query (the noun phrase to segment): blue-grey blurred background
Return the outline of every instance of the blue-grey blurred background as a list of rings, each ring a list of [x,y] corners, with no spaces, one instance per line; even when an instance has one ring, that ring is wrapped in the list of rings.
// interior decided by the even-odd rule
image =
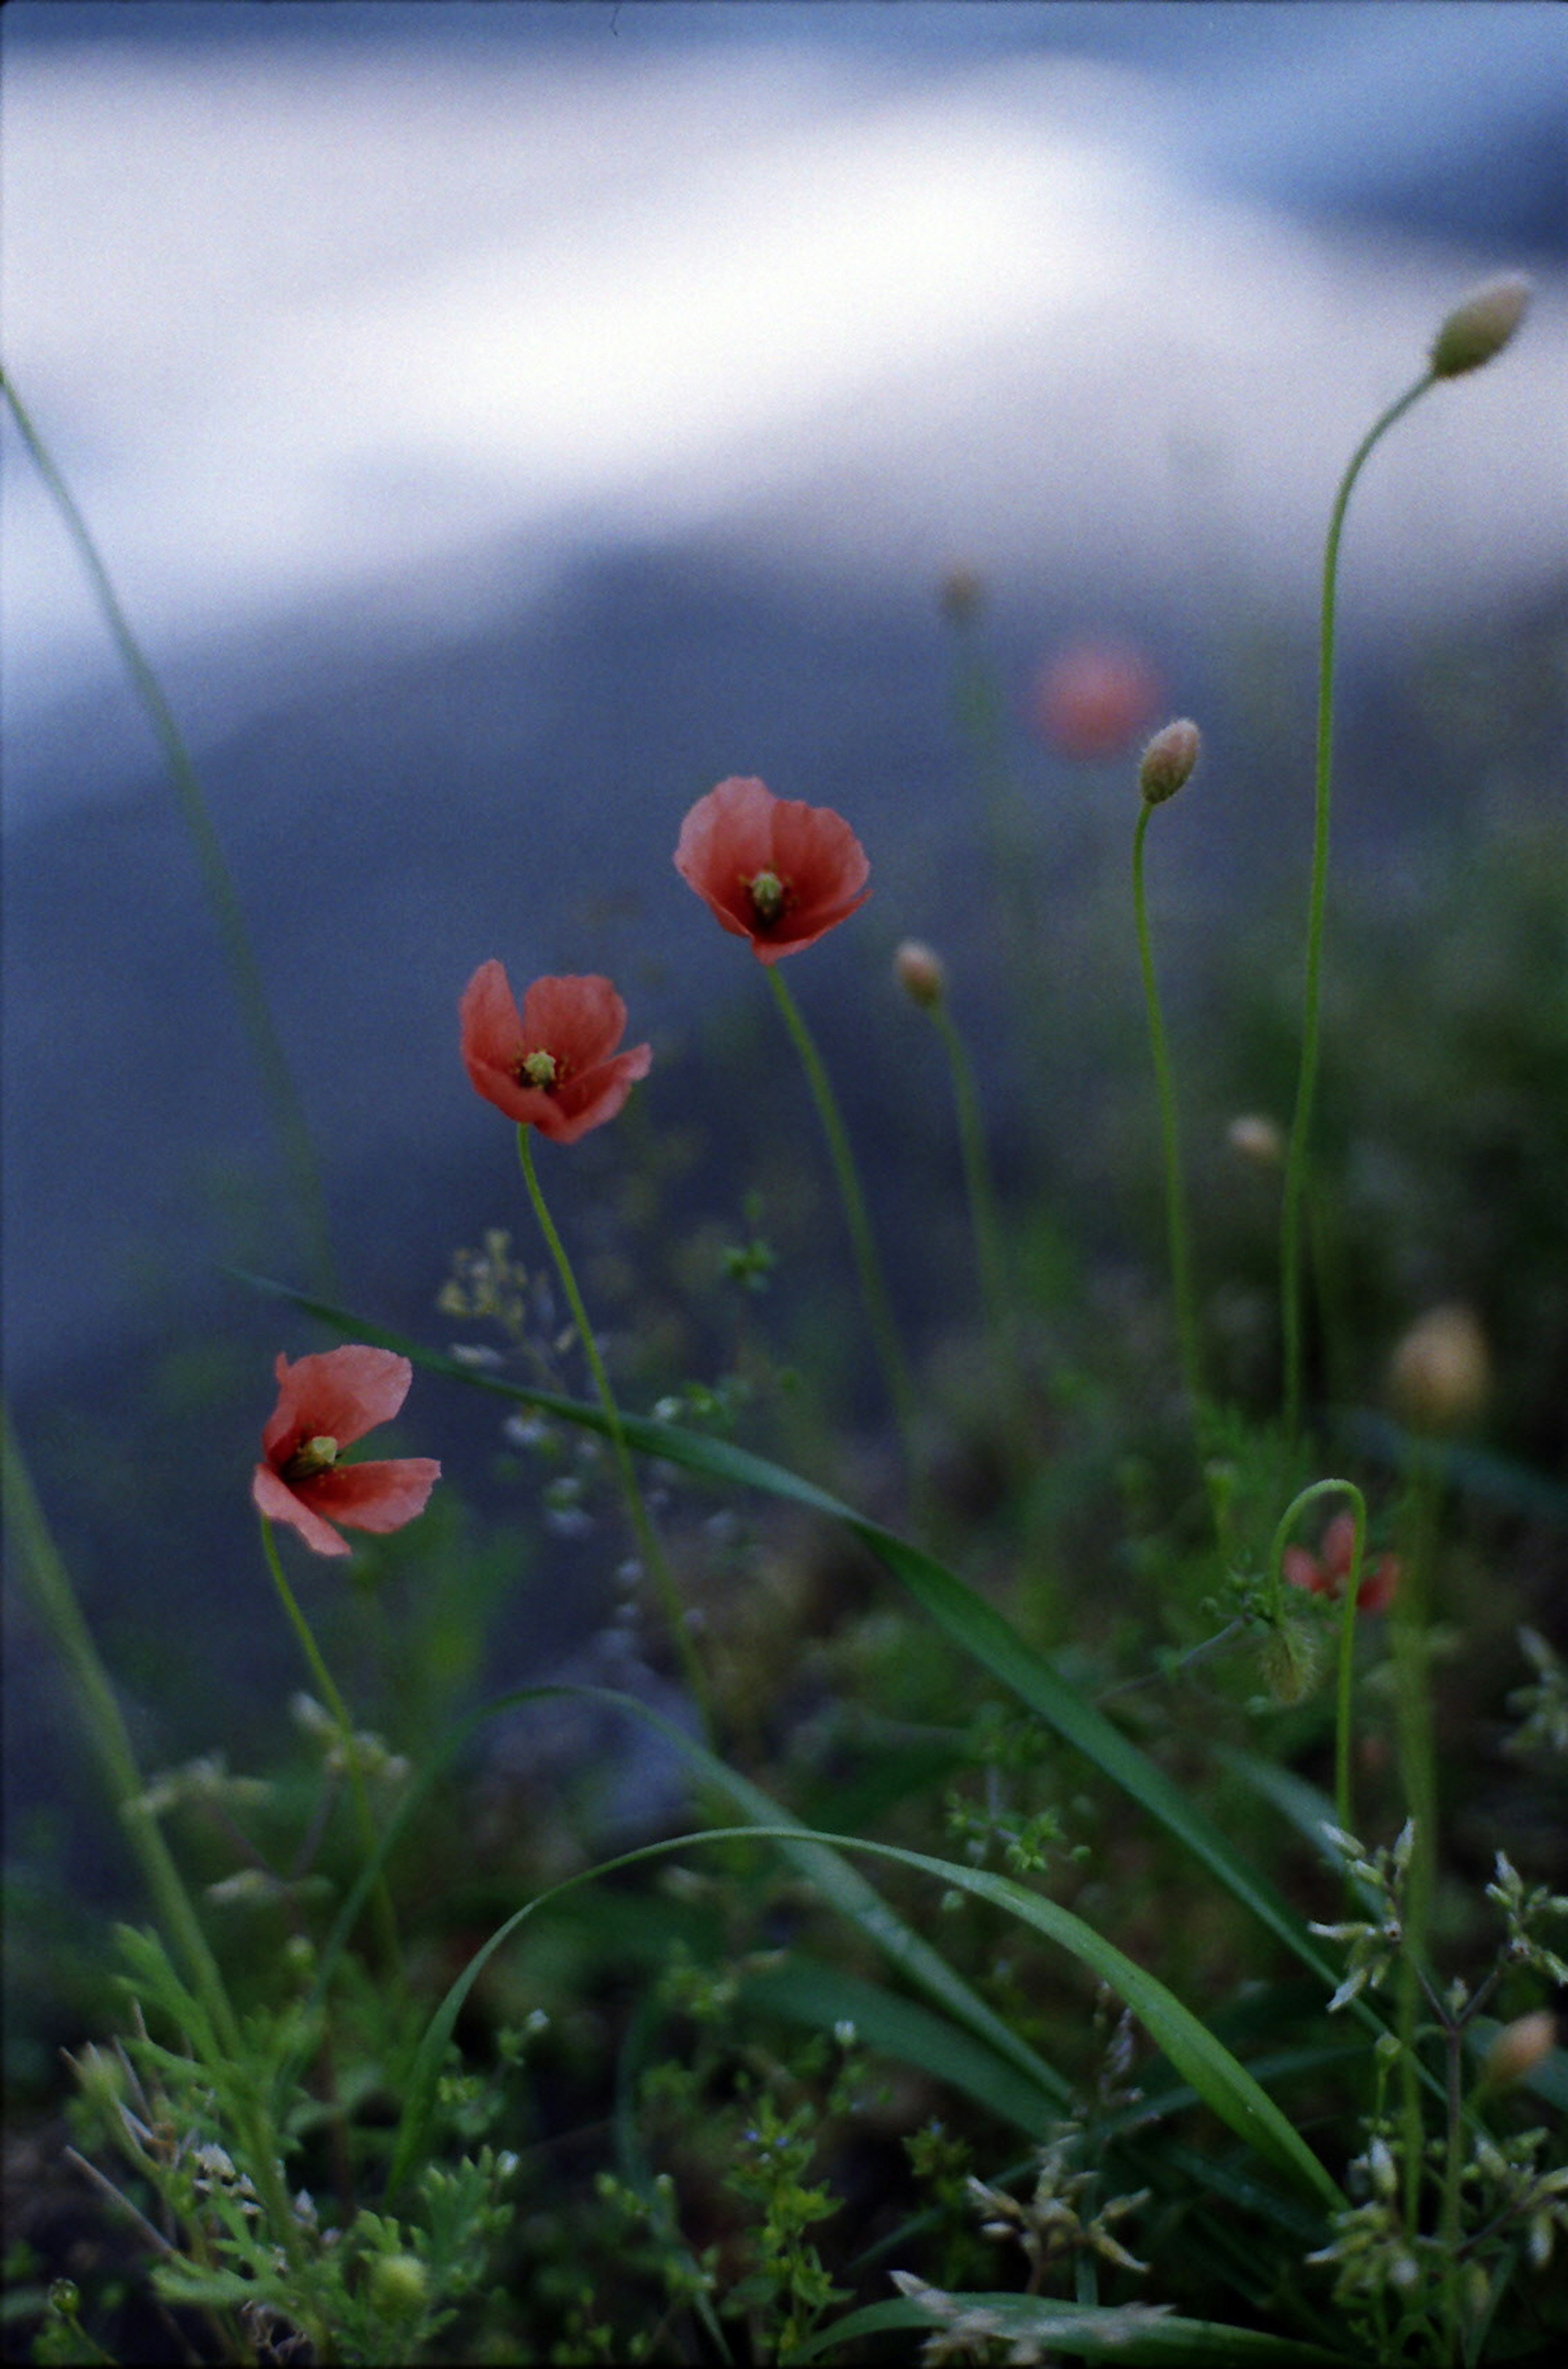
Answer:
[[[1034,0],[258,5],[258,0],[13,0],[2,16],[5,365],[74,489],[195,753],[327,1173],[345,1289],[358,1308],[426,1331],[451,1249],[488,1221],[527,1231],[506,1127],[469,1090],[455,1056],[455,1000],[475,966],[612,971],[657,1051],[644,1127],[704,1125],[690,1204],[733,1218],[748,1151],[702,1098],[732,1007],[751,1007],[786,1095],[758,973],[692,902],[669,860],[686,806],[730,772],[845,812],[873,854],[873,903],[794,976],[832,1055],[853,1065],[898,938],[941,943],[983,1024],[991,927],[938,588],[955,566],[977,572],[1003,699],[1021,716],[1036,662],[1077,636],[1131,639],[1209,738],[1205,795],[1162,840],[1168,915],[1216,924],[1306,843],[1316,571],[1333,486],[1368,422],[1417,373],[1436,322],[1480,279],[1522,268],[1536,292],[1526,332],[1495,369],[1433,394],[1374,460],[1353,509],[1343,589],[1348,745],[1339,861],[1369,863],[1427,793],[1420,751],[1391,721],[1413,649],[1502,645],[1561,613],[1568,548],[1568,13],[1549,5],[1034,5]],[[150,1751],[165,1745],[153,1665],[184,1677],[254,1654],[261,1584],[246,1497],[247,1428],[201,1522],[140,1499],[134,1447],[107,1472],[103,1409],[198,1436],[166,1362],[170,1341],[233,1344],[266,1415],[271,1352],[315,1337],[223,1277],[225,1259],[303,1278],[303,1252],[212,922],[155,745],[61,525],[7,419],[5,435],[6,1306],[9,1388],[111,1643],[140,1662]],[[1052,858],[1037,885],[1081,988],[1098,957],[1066,910],[1102,823],[1122,850],[1128,786],[1115,769],[1073,767],[1019,737]],[[25,1799],[47,1797],[72,1745],[25,1622],[9,1726]],[[864,1151],[888,1167],[892,1231],[920,1193],[868,1078],[853,1100]],[[571,1224],[618,1157],[608,1131],[546,1169]],[[1005,1139],[1017,1080],[982,1057]],[[134,1379],[157,1350],[160,1398]]]

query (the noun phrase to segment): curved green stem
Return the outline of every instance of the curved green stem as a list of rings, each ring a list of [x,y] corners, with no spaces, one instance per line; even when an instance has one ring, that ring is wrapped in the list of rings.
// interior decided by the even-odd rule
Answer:
[[[321,1654],[313,1632],[283,1572],[270,1522],[263,1515],[260,1525],[264,1551],[277,1593],[315,1680],[338,1727],[367,1860],[374,1857],[377,1847],[376,1828],[349,1712]],[[383,1875],[373,1895],[379,1942],[388,1973],[401,1974],[402,1952],[390,1891]]]
[[[84,1729],[159,1914],[181,1954],[210,2021],[212,2040],[231,2057],[239,2048],[238,2027],[222,1977],[180,1875],[146,1798],[132,1744],[111,1681],[94,1644],[63,1562],[56,1550],[7,1413],[3,1416],[5,1496],[31,1603],[61,1655],[74,1691]]]
[[[111,1680],[92,1640],[65,1565],[55,1546],[6,1409],[0,1408],[4,1495],[30,1602],[61,1656],[74,1691],[84,1731],[166,1934],[183,1963],[202,2011],[203,2028],[191,2031],[191,2043],[222,2078],[244,2063],[244,2039],[225,1983],[146,1793]],[[294,2270],[300,2269],[298,2230],[280,2162],[275,2123],[259,2100],[236,2104],[249,2146],[249,2168],[278,2239]]]
[[[1307,935],[1302,1036],[1296,1103],[1288,1148],[1282,1214],[1281,1279],[1285,1430],[1288,1441],[1294,1442],[1299,1427],[1302,1394],[1301,1213],[1318,1062],[1322,965],[1329,852],[1333,706],[1333,668],[1338,555],[1343,525],[1352,489],[1367,459],[1379,440],[1436,380],[1429,369],[1377,419],[1355,452],[1341,482],[1332,511],[1325,548],[1322,586],[1312,858]]]
[[[237,1004],[250,1042],[310,1244],[313,1268],[325,1289],[331,1289],[334,1270],[325,1196],[303,1103],[272,1020],[267,993],[236,890],[186,742],[158,681],[130,624],[99,552],[71,492],[6,373],[0,372],[0,392],[83,564],[97,603],[161,749],[176,797],[191,840],[208,903],[217,926]]]
[[[1193,1290],[1173,1080],[1148,927],[1143,869],[1144,841],[1154,804],[1142,803],[1133,836],[1132,889],[1141,972],[1159,1102],[1169,1252],[1183,1378],[1195,1425],[1200,1425],[1204,1402],[1200,1347]]]
[[[873,1339],[894,1411],[912,1485],[919,1489],[921,1470],[917,1449],[917,1402],[913,1384],[903,1355],[849,1139],[821,1056],[777,964],[768,966],[767,976],[787,1029],[805,1069],[827,1143],[849,1232]]]
[[[618,1406],[566,1249],[550,1216],[534,1171],[529,1126],[521,1123],[517,1130],[520,1162],[531,1202],[570,1308],[605,1418],[622,1494],[643,1566],[652,1583],[705,1734],[713,1737],[713,1712],[707,1678],[684,1617],[678,1589],[644,1501],[625,1437]]]
[[[1338,1493],[1350,1499],[1354,1528],[1350,1563],[1342,1601],[1337,1654],[1335,1744],[1335,1822],[1343,1834],[1356,1834],[1352,1797],[1351,1756],[1355,1632],[1366,1528],[1366,1501],[1357,1485],[1346,1480],[1330,1477],[1309,1485],[1293,1498],[1278,1523],[1270,1550],[1270,1611],[1276,1619],[1282,1614],[1284,1591],[1283,1559],[1290,1531],[1302,1510],[1326,1494]]]

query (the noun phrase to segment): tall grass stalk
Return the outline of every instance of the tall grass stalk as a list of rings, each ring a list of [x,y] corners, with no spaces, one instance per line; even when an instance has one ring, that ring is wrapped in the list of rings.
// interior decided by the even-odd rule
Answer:
[[[233,2071],[245,2056],[242,2031],[226,1985],[147,1795],[111,1680],[92,1640],[63,1560],[57,1551],[7,1410],[0,1406],[5,1501],[29,1601],[62,1657],[86,1737],[166,1933],[184,1965],[208,2029],[189,2034],[191,2043],[212,2066],[215,2080]],[[294,2270],[300,2268],[297,2222],[285,2188],[276,2131],[264,2106],[253,2100],[235,2108],[246,2117],[252,2173],[270,2223]]]
[[[31,458],[84,566],[93,594],[159,745],[179,809],[192,843],[208,905],[216,924],[240,1016],[249,1039],[308,1245],[311,1271],[325,1294],[334,1289],[334,1265],[325,1193],[303,1104],[272,1018],[269,1002],[237,890],[189,751],[162,687],[130,624],[99,551],[74,497],[7,373],[0,371],[0,390]]]

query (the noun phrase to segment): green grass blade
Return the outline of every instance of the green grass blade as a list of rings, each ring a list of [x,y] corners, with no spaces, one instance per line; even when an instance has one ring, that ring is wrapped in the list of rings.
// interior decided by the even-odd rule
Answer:
[[[743,2003],[825,2032],[845,2022],[853,2026],[857,2041],[876,2054],[929,2073],[946,2087],[963,2093],[999,2121],[1038,2141],[1045,2139],[1066,2104],[1066,2094],[1053,2104],[953,2021],[877,1985],[829,1965],[792,1948],[780,1964],[745,1977],[739,1993]]]
[[[325,2001],[337,1963],[362,1906],[403,1831],[446,1768],[486,1721],[531,1701],[568,1696],[614,1708],[653,1728],[685,1756],[701,1785],[727,1797],[753,1826],[766,1830],[830,1906],[853,1924],[951,2019],[947,2047],[969,2080],[983,2080],[990,2094],[1011,2097],[1013,2121],[1025,2114],[1030,2130],[1044,2128],[1070,2099],[1069,2086],[841,1856],[765,1794],[658,1711],[630,1696],[593,1687],[545,1684],[509,1691],[461,1722],[401,1799],[319,1952],[310,2006]],[[433,2018],[405,2085],[405,2110],[395,2147],[387,2193],[395,2192],[413,2162],[457,2011],[485,1962],[526,1913],[527,1908],[507,1923],[464,1971]],[[454,1998],[438,2048],[430,2037]],[[294,2068],[285,2065],[277,2077],[285,2085]],[[589,1879],[580,1875],[557,1890],[565,1891]]]
[[[1194,2364],[1200,2369],[1366,2369],[1366,2359],[1307,2342],[1211,2321],[1186,2319],[1155,2307],[1097,2306],[1004,2293],[957,2293],[943,2298],[957,2310],[981,2314],[999,2337],[1014,2345],[1044,2343],[1056,2352],[1134,2364]],[[868,2306],[815,2332],[791,2352],[792,2363],[820,2358],[862,2337],[895,2330],[930,2330],[944,2324],[934,2310],[903,2299]],[[1009,2357],[1037,2358],[1034,2351]]]
[[[1062,1947],[1122,1997],[1176,2070],[1236,2135],[1333,2210],[1345,2203],[1340,2190],[1289,2122],[1250,2074],[1172,1992],[1074,1915],[1007,1878],[889,1845],[820,1834],[788,1824],[711,1829],[647,1845],[584,1871],[535,1896],[502,1923],[469,1962],[434,2012],[406,2080],[405,2109],[394,2148],[388,2192],[395,2192],[413,2166],[456,2021],[472,1986],[494,1953],[540,1908],[604,1874],[704,1844],[751,1837],[777,1842],[801,1865],[808,1852],[834,1885],[834,1906],[855,1895],[834,1873],[839,1853],[864,1853],[908,1867],[990,1902]],[[687,1739],[692,1759],[710,1757]]]

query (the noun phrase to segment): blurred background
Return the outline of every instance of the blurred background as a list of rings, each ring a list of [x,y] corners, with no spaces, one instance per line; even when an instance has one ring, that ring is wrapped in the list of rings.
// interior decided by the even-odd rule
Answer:
[[[1107,1047],[1138,1042],[1125,887],[1131,759],[1041,728],[1038,670],[1082,645],[1136,657],[1152,711],[1200,718],[1206,771],[1159,841],[1155,903],[1181,1017],[1235,1016],[1214,958],[1271,933],[1309,840],[1316,579],[1333,487],[1358,436],[1420,369],[1437,321],[1480,279],[1524,269],[1536,291],[1526,330],[1496,368],[1434,392],[1377,456],[1357,493],[1345,549],[1340,880],[1416,928],[1432,864],[1479,867],[1561,782],[1568,534],[1568,15],[1549,6],[1033,5],[1031,0],[441,3],[13,0],[2,16],[5,365],[80,503],[195,755],[323,1161],[346,1301],[445,1345],[436,1299],[456,1247],[499,1223],[535,1258],[508,1133],[457,1063],[455,1001],[475,967],[612,972],[658,1059],[631,1118],[545,1167],[612,1321],[692,1273],[649,1248],[732,1232],[762,1173],[803,1337],[837,1219],[778,1156],[821,1167],[755,967],[695,907],[670,862],[687,806],[732,772],[844,812],[873,857],[872,903],[791,974],[851,1108],[909,1323],[933,1340],[964,1302],[956,1157],[929,1046],[887,981],[891,948],[911,933],[940,945],[979,1051],[1006,1188],[1045,1173],[1115,1258],[1159,1246],[1128,1121],[1104,1086]],[[5,423],[6,1355],[19,1429],[151,1759],[212,1743],[214,1673],[233,1738],[275,1722],[290,1653],[267,1604],[246,1490],[276,1350],[322,1345],[302,1321],[244,1290],[227,1265],[305,1282],[306,1257],[196,866],[152,738],[57,516],[8,419]],[[91,1792],[39,1637],[17,1614],[6,1730],[17,1852],[84,1850]],[[954,691],[983,661],[1028,843],[1038,929],[1030,1025],[1003,1025],[989,808]],[[531,1581],[513,1642],[534,1663],[573,1651],[601,1601]],[[475,1419],[432,1387],[411,1403],[407,1445],[462,1461]],[[639,1221],[615,1199],[634,1164],[660,1189]],[[1453,1289],[1436,1255],[1404,1288]]]

